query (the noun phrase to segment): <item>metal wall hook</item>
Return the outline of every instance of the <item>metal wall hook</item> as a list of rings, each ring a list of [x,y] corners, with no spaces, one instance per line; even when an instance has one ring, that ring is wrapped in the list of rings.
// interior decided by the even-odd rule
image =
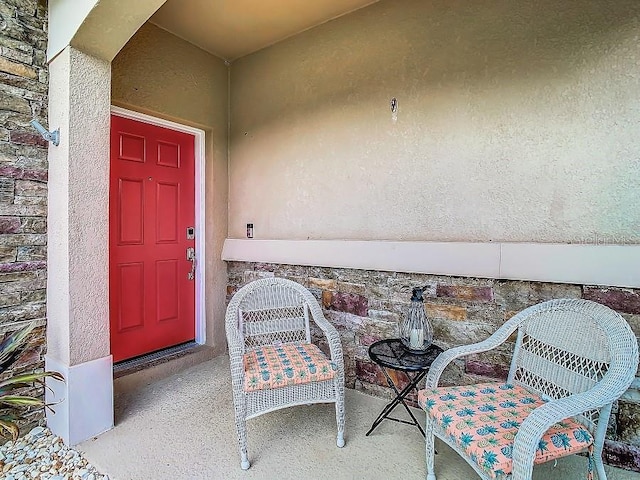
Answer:
[[[398,102],[396,98],[394,97],[393,97],[390,102],[390,106],[392,114],[396,114],[398,110]]]

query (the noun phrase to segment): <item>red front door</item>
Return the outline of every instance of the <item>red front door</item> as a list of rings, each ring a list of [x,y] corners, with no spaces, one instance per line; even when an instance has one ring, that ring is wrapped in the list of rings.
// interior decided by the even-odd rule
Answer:
[[[187,229],[194,227],[195,181],[194,136],[184,133],[113,115],[111,120],[110,227],[110,304],[111,350],[115,362],[192,340],[195,336],[195,281],[192,274],[192,262],[187,259],[187,250],[196,246]]]

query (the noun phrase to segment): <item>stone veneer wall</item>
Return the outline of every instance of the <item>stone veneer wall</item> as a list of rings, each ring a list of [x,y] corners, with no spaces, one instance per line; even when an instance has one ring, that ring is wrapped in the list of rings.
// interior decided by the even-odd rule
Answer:
[[[48,84],[48,70],[46,60],[47,30],[47,2],[34,0],[0,0],[0,337],[34,320],[38,325],[25,352],[14,366],[14,371],[26,371],[44,367],[46,311],[47,175],[47,144],[28,123],[33,117],[47,126]],[[30,411],[22,425],[42,423],[44,419],[43,409]]]
[[[344,349],[347,386],[372,395],[389,397],[391,392],[379,368],[368,359],[367,347],[380,338],[397,337],[398,324],[408,308],[412,287],[428,285],[425,295],[425,307],[434,327],[434,341],[444,349],[485,339],[515,313],[531,305],[555,298],[584,298],[600,302],[620,312],[627,320],[636,334],[640,336],[640,290],[579,285],[453,277],[376,271],[272,264],[228,262],[228,299],[242,285],[255,279],[273,276],[288,278],[304,285],[314,294],[322,306],[326,317],[340,332]],[[605,450],[606,461],[610,464],[640,472],[640,395],[630,390],[615,406],[609,427]],[[449,367],[442,378],[442,384],[468,383],[506,378],[514,343],[507,342],[498,350],[468,357]],[[406,379],[396,378],[402,383]]]

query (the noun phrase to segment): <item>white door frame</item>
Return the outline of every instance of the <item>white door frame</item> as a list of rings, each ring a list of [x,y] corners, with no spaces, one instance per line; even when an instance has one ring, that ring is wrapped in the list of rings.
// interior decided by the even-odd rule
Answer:
[[[111,113],[117,116],[194,135],[195,139],[194,153],[195,157],[195,220],[196,236],[195,240],[196,250],[196,265],[195,318],[195,341],[199,344],[204,344],[206,339],[205,290],[205,192],[205,134],[204,130],[184,125],[130,110],[115,106],[111,106]]]

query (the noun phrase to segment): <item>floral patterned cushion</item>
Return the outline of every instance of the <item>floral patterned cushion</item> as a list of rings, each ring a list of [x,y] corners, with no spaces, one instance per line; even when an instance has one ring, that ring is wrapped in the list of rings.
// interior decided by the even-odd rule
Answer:
[[[296,384],[300,384],[328,380],[335,377],[336,365],[328,360],[322,351],[316,346],[312,344],[285,344],[264,346],[244,355],[245,381],[244,390],[248,392],[264,389],[271,389]]]
[[[493,478],[512,473],[512,451],[515,435],[520,425],[530,412],[546,402],[542,398],[519,386],[508,384],[486,383],[474,385],[426,389],[419,392],[419,404],[448,436],[450,441],[454,442],[476,463]],[[552,426],[544,435],[539,443],[534,462],[540,463],[588,449],[593,443],[593,437],[583,425],[570,418]]]

